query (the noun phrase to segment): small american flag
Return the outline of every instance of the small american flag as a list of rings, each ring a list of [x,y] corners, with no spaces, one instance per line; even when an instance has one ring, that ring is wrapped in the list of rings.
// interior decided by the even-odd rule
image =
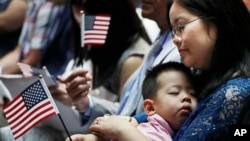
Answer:
[[[42,69],[33,67],[27,64],[23,63],[19,63],[21,62],[17,63],[17,64],[21,71],[24,77],[32,77],[42,75],[48,87],[49,86],[57,86],[58,84],[56,78],[50,74],[45,65]]]
[[[59,112],[47,87],[43,79],[41,77],[40,79],[36,81],[19,94],[12,100],[6,105],[3,108],[4,113],[15,139],[16,139],[22,136],[32,128],[41,122],[57,114],[59,114]]]
[[[19,67],[24,77],[29,77],[41,75],[46,76],[50,76],[50,74],[47,70],[45,66],[43,69],[36,68],[24,63],[19,63],[21,62],[17,63],[18,67]]]
[[[95,15],[88,15],[82,14],[81,26],[82,44],[83,47],[90,46],[101,46],[105,44],[106,38],[107,36],[110,23],[111,17],[110,15],[103,15],[99,14]]]

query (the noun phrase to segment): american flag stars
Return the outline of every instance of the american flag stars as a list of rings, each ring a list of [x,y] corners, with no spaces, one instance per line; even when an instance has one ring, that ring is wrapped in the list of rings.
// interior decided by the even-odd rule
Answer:
[[[39,103],[44,100],[48,98],[43,88],[42,87],[41,83],[37,83],[27,88],[22,95],[23,95],[23,99],[25,104],[27,108],[27,110],[31,109],[31,108]]]

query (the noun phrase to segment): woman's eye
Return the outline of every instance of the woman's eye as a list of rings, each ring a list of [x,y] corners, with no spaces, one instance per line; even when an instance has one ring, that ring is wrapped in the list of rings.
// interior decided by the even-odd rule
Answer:
[[[179,25],[178,28],[178,32],[180,33],[184,30],[184,26],[183,25]]]

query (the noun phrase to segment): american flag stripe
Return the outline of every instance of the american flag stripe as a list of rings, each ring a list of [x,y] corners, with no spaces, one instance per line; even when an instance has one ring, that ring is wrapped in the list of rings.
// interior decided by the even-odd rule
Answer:
[[[109,15],[100,15],[102,14],[96,16],[96,18],[97,20],[110,21],[111,19]]]
[[[105,30],[103,31],[108,30],[108,27],[107,26],[95,25],[94,28],[95,30],[99,29],[97,30]],[[96,23],[95,22],[95,24],[96,24]]]
[[[30,65],[22,63],[17,63],[17,64],[21,70],[23,74],[25,77],[29,77],[33,76],[32,71],[32,69]]]
[[[94,38],[101,39],[105,39],[105,36],[101,35],[89,35],[86,37],[84,38]]]
[[[95,42],[97,44],[102,44],[106,41],[98,40],[91,39],[93,40],[89,40],[85,42],[85,44],[89,44]]]
[[[9,111],[5,111],[6,113],[6,117],[8,118],[8,122],[12,125],[11,126],[15,127],[16,124],[24,122],[30,118],[30,116],[35,116],[33,115],[39,111],[39,112],[42,112],[48,110],[44,108],[46,108],[50,109],[52,107],[49,105],[47,105],[51,103],[47,100],[48,101],[43,101],[40,106],[39,104],[36,109],[36,107],[33,108],[35,109],[32,109],[28,111],[27,111],[24,103],[22,102],[19,107],[19,105],[18,104],[18,108],[14,109],[13,110],[13,112],[9,113],[7,112]],[[46,106],[50,106],[51,107],[46,107]],[[12,109],[9,109],[11,110],[12,110]],[[37,109],[38,111],[36,111]]]
[[[39,123],[44,120],[53,116],[57,114],[56,113],[53,109],[49,100],[44,101],[39,105],[35,106],[34,109],[28,111],[25,109],[25,105],[24,102],[22,102],[22,97],[19,96],[20,102],[15,103],[18,104],[20,103],[20,105],[13,105],[11,109],[11,107],[5,110],[7,120],[10,125],[10,126],[15,137],[19,137],[19,133],[21,135],[38,123]]]
[[[92,35],[93,33],[96,34],[100,34],[105,35],[109,32],[106,31],[96,30],[92,31],[85,31],[85,36],[88,35],[88,34]],[[85,38],[86,38],[87,37],[85,37]]]
[[[81,26],[82,32],[82,36],[83,34],[82,41],[83,39],[82,44],[83,46],[100,45],[104,45],[105,43],[108,32],[109,27],[111,18],[110,15],[83,15],[82,20],[82,28]]]
[[[45,87],[46,85],[43,79],[40,79],[34,83],[26,88],[23,92],[19,94],[6,105],[4,106],[3,111],[11,129],[15,139],[16,139],[23,135],[29,130],[39,123],[59,113],[59,112],[51,96],[47,87]]]
[[[21,129],[12,130],[13,134],[15,135],[14,137],[16,138],[20,136],[21,135],[22,135],[32,128],[39,123],[40,123],[45,120],[49,118],[54,116],[56,114],[53,112],[47,112],[45,113],[44,113],[40,115],[37,116],[37,117],[39,116],[39,118],[34,118],[34,120],[32,120],[29,122],[25,124],[21,127],[19,128]]]

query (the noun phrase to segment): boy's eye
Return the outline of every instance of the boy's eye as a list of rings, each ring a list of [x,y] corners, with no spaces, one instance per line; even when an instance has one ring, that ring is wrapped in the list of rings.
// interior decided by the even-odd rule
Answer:
[[[197,95],[195,91],[191,91],[190,94],[190,95],[195,96]]]
[[[168,92],[168,94],[174,95],[178,95],[180,93],[176,91],[171,91],[173,92]]]

